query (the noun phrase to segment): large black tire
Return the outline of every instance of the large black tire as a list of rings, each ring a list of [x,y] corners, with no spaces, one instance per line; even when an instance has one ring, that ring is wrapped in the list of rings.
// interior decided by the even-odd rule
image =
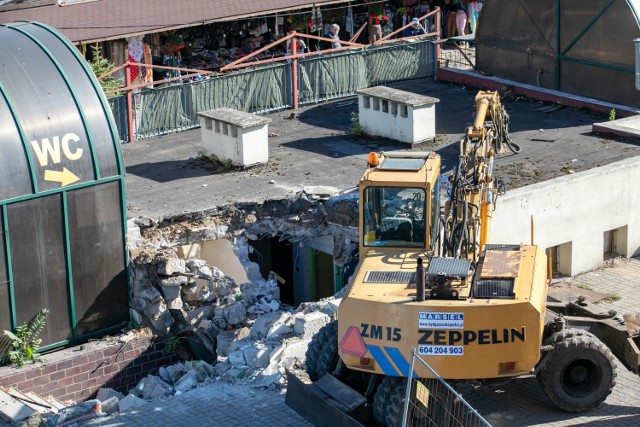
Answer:
[[[573,337],[583,336],[587,336],[592,338],[597,339],[593,334],[587,331],[582,329],[572,328],[567,328],[553,334],[544,340],[544,345],[554,345],[562,341],[569,339]]]
[[[376,427],[402,427],[407,382],[406,378],[392,377],[384,377],[374,397],[373,410]],[[450,416],[451,402],[448,395],[437,395],[432,392],[442,389],[438,385],[437,380],[422,380],[431,392],[429,399],[429,410],[416,410],[418,404],[414,402],[410,405],[407,417],[407,426],[436,427],[445,427],[454,424]]]
[[[386,376],[382,381],[376,392],[374,399],[373,406],[374,420],[377,427],[400,427],[402,424],[406,385],[406,378],[392,377]]]
[[[308,347],[306,354],[306,371],[312,381],[316,381],[328,373],[333,373],[339,360],[338,349],[338,328],[337,321],[332,321],[321,328],[313,337],[311,342]]]
[[[607,398],[615,384],[616,378],[616,364],[614,356],[604,343],[588,332],[569,329],[552,335],[546,342],[554,345],[554,349],[546,357],[538,375],[538,379],[545,393],[556,406],[568,412],[581,412],[589,410],[597,406]]]

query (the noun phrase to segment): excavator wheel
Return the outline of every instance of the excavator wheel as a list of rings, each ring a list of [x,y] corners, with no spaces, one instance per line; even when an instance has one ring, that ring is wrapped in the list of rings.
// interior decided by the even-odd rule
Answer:
[[[589,332],[569,329],[552,335],[546,342],[554,345],[554,349],[546,357],[537,378],[545,393],[556,406],[568,412],[581,412],[589,410],[597,406],[607,398],[615,384],[616,376],[616,363],[613,355],[607,346]]]
[[[376,427],[398,427],[402,426],[405,399],[407,382],[406,378],[386,376],[382,381],[374,397],[373,411]],[[432,393],[429,398],[429,408],[422,407],[420,403],[412,402],[409,406],[406,426],[437,427],[446,427],[454,424],[449,411],[451,403],[446,396],[439,396]],[[422,380],[428,390],[438,390],[437,380]]]
[[[554,345],[564,340],[569,339],[573,337],[583,336],[587,336],[591,338],[597,339],[597,337],[588,331],[583,329],[571,328],[567,328],[553,334],[543,341],[545,345]]]
[[[378,388],[374,397],[373,410],[376,426],[381,427],[398,427],[402,425],[403,414],[406,385],[406,378],[392,377],[386,376],[382,381]]]
[[[311,342],[308,347],[306,354],[306,371],[312,381],[317,381],[328,373],[333,374],[339,361],[338,348],[338,326],[337,321],[332,321],[321,328],[313,337]]]

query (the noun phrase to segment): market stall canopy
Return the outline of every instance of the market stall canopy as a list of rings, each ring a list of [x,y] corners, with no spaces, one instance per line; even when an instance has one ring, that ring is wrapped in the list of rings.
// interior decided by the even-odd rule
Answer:
[[[79,44],[125,38],[131,36],[196,26],[211,23],[283,12],[290,13],[294,10],[349,2],[349,0],[259,0],[248,1],[228,0],[192,0],[188,2],[169,2],[165,0],[101,0],[77,2],[42,0],[17,3],[0,1],[0,23],[23,21],[38,21],[56,28],[74,43]]]

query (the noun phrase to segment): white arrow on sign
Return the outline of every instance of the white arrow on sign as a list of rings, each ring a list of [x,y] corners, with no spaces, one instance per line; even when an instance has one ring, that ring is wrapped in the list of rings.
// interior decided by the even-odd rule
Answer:
[[[47,170],[44,171],[44,180],[48,181],[59,182],[62,188],[63,187],[73,183],[79,180],[79,179],[74,173],[70,171],[65,167],[63,167],[63,171],[59,171]]]

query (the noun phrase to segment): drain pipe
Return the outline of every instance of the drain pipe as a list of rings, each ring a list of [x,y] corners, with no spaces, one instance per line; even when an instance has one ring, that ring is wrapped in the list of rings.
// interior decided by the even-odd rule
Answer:
[[[421,257],[418,257],[417,261],[416,274],[416,301],[421,302],[425,300],[425,291],[424,274],[423,261]]]

